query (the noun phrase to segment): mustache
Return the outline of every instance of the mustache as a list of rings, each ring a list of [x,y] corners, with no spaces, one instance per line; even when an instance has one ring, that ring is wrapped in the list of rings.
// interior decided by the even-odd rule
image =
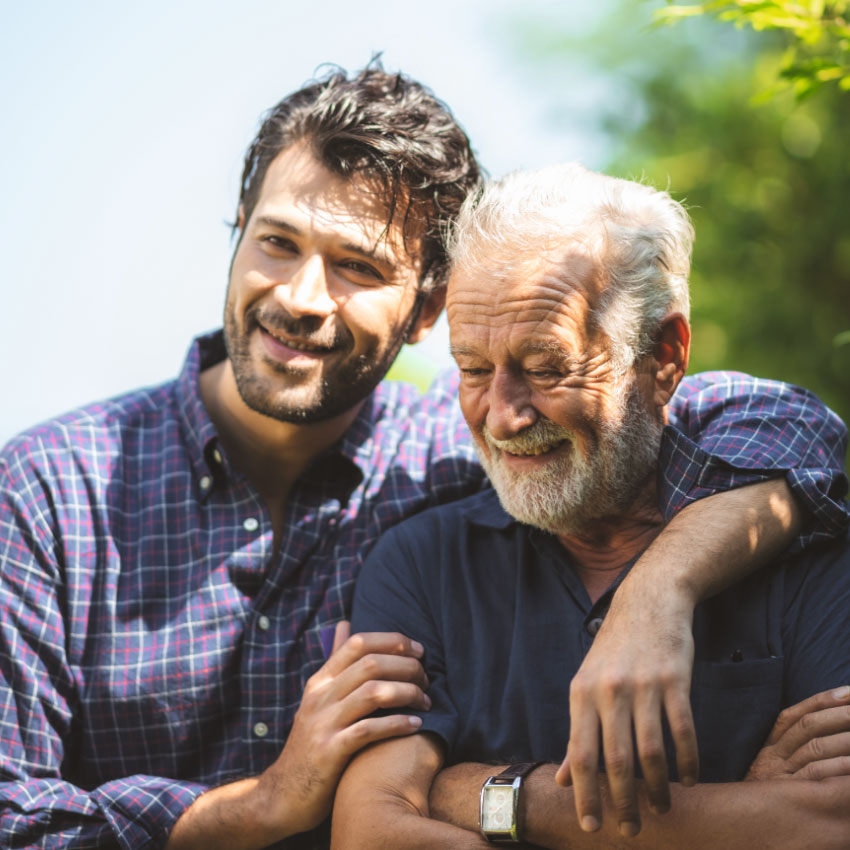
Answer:
[[[325,326],[323,317],[316,316],[293,317],[285,311],[260,308],[248,312],[247,320],[261,326],[268,331],[296,338],[318,348],[331,349],[351,347],[353,338],[345,326]]]
[[[487,444],[495,448],[512,453],[536,451],[547,448],[564,440],[574,441],[575,437],[571,431],[555,423],[547,418],[543,417],[509,440],[498,440],[491,435],[485,423],[482,430]]]

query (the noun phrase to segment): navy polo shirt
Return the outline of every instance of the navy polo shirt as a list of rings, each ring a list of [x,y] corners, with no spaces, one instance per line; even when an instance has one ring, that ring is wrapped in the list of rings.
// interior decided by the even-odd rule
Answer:
[[[624,572],[594,605],[571,565],[570,556],[554,536],[514,521],[501,507],[494,491],[486,491],[462,501],[422,513],[387,532],[365,562],[356,590],[352,625],[354,631],[400,631],[421,642],[426,649],[424,663],[430,681],[431,711],[421,713],[424,731],[436,733],[445,743],[447,763],[474,761],[501,763],[530,760],[561,761],[569,736],[569,684],[589,648]],[[697,607],[694,619],[695,653],[692,700],[703,781],[740,781],[782,709],[820,691],[850,682],[850,540],[846,537],[782,559]],[[671,779],[678,776],[671,746],[667,748]]]

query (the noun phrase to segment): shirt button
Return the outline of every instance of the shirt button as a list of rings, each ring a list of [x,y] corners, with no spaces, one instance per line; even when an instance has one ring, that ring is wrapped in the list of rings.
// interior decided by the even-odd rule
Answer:
[[[243,523],[243,527],[247,532],[252,532],[256,531],[259,527],[259,522],[255,517],[250,517],[245,519]]]
[[[260,721],[255,724],[253,728],[254,735],[260,738],[263,738],[268,735],[269,731],[269,727],[264,722]]]
[[[217,448],[212,451],[212,456],[215,462],[220,465],[224,462],[220,451]]]
[[[211,487],[212,483],[212,477],[205,475],[200,479],[199,484],[200,488],[204,491],[207,491]]]
[[[271,623],[269,618],[265,615],[261,615],[258,619],[257,624],[259,629],[263,631],[267,631],[270,627]]]
[[[588,622],[586,627],[587,631],[591,637],[595,637],[599,631],[601,627],[603,622],[603,618],[594,618]]]

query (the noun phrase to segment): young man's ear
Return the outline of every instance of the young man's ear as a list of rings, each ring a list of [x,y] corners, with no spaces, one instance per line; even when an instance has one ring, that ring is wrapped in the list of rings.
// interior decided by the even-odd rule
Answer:
[[[444,307],[446,298],[446,286],[440,286],[421,296],[421,304],[417,318],[407,335],[407,344],[415,344],[424,339],[433,327]]]
[[[685,373],[688,365],[690,341],[690,328],[687,318],[681,313],[677,312],[666,315],[659,328],[652,354],[654,361],[654,403],[661,408],[668,403]]]

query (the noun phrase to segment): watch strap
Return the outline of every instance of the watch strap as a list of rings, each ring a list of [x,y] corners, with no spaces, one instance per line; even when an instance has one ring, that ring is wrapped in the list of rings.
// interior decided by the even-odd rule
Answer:
[[[542,761],[534,761],[514,764],[509,766],[500,773],[492,777],[490,781],[508,780],[512,781],[517,778],[524,778],[529,775],[532,771],[543,763]]]

